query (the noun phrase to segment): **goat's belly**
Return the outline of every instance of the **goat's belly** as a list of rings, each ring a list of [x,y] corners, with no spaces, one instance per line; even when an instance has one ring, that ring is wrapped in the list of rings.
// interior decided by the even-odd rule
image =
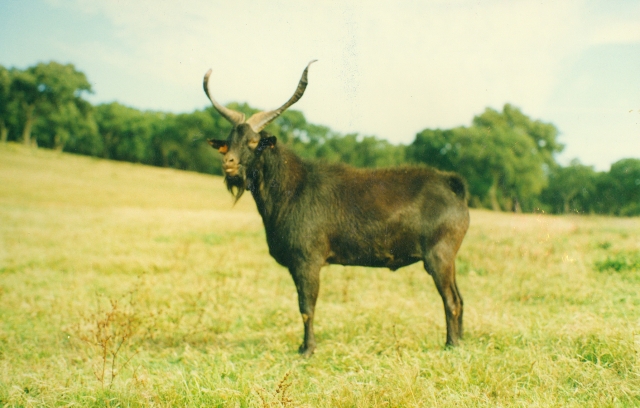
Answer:
[[[333,244],[326,263],[355,266],[376,267],[384,267],[395,270],[401,267],[409,265],[422,260],[421,254],[419,253],[418,249],[412,246],[392,246],[388,247],[376,245],[363,246],[343,245],[334,245]]]
[[[327,263],[332,264],[336,264],[348,266],[356,266],[373,267],[388,268],[394,271],[402,267],[410,265],[421,260],[419,257],[411,257],[399,259],[390,258],[386,259],[375,259],[371,258],[367,259],[363,258],[355,259],[349,259],[331,256],[327,259]]]

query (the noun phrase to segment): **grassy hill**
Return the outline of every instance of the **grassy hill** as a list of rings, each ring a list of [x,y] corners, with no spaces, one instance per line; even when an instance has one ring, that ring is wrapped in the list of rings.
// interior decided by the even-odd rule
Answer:
[[[288,272],[269,257],[261,221],[248,194],[234,207],[220,177],[88,158],[0,143],[0,405],[18,406],[65,405],[100,406],[308,406],[312,407],[439,406],[640,406],[640,218],[557,217],[541,214],[519,215],[472,210],[472,225],[458,258],[458,282],[465,301],[465,342],[455,350],[444,350],[445,328],[442,303],[431,279],[418,263],[393,273],[387,270],[334,266],[324,268],[316,318],[317,348],[315,356],[305,361],[295,354],[303,332],[294,287]]]

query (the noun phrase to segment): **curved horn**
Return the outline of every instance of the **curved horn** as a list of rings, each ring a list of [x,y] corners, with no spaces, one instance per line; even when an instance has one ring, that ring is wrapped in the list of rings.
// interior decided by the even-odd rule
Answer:
[[[216,110],[225,118],[234,125],[238,125],[244,122],[245,117],[244,113],[238,112],[227,108],[217,102],[211,95],[209,88],[209,78],[213,70],[209,69],[205,75],[203,81],[203,87],[206,94]]]
[[[308,83],[307,76],[309,66],[318,60],[311,60],[303,72],[297,88],[294,94],[286,103],[276,110],[260,112],[256,113],[249,118],[246,123],[250,125],[253,130],[257,133],[264,129],[267,125],[281,114],[288,108],[300,99],[304,93],[305,90]]]

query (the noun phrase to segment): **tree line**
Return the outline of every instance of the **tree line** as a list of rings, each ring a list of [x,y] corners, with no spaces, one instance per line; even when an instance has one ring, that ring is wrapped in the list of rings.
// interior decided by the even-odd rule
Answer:
[[[357,167],[377,167],[426,164],[444,170],[457,171],[465,177],[469,185],[471,206],[504,211],[567,213],[595,213],[627,216],[640,215],[640,159],[628,158],[614,163],[609,172],[599,172],[574,160],[568,167],[559,165],[554,157],[565,148],[558,140],[558,129],[552,124],[530,118],[513,105],[506,104],[501,111],[489,108],[473,118],[470,125],[447,129],[423,129],[410,145],[395,145],[371,135],[338,133],[325,126],[309,123],[300,111],[287,110],[265,129],[304,158],[347,163]],[[231,129],[230,124],[211,107],[180,114],[135,109],[116,102],[93,105],[84,98],[93,91],[86,75],[71,65],[51,61],[22,69],[0,67],[0,139],[85,155],[214,174],[222,174],[220,155],[208,146],[205,139],[225,137]],[[244,103],[231,103],[228,107],[243,112],[248,117],[257,110]]]

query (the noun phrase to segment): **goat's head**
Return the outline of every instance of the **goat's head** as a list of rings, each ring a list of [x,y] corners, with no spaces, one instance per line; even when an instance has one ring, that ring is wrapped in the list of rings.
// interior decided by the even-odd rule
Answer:
[[[244,114],[230,109],[218,103],[212,96],[209,79],[212,71],[210,70],[205,74],[203,84],[204,90],[216,110],[234,126],[226,140],[220,140],[212,139],[208,140],[209,144],[223,155],[223,169],[225,173],[225,181],[228,189],[238,200],[247,187],[247,171],[252,168],[265,149],[272,148],[276,145],[276,137],[269,134],[263,130],[266,126],[302,97],[307,85],[307,75],[309,67],[315,60],[309,63],[304,71],[294,94],[286,103],[279,108],[271,111],[264,111],[256,113],[246,120]]]

